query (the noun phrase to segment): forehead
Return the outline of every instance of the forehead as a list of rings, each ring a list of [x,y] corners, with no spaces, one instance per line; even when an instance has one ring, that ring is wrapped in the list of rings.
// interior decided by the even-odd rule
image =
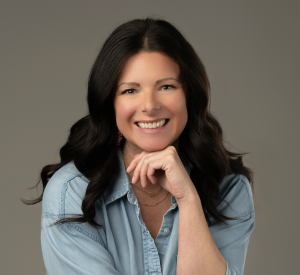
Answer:
[[[140,81],[148,79],[155,80],[171,77],[175,78],[179,78],[180,71],[179,66],[173,59],[166,55],[161,53],[155,52],[140,52],[130,57],[123,68],[118,79],[118,84],[124,81],[136,81],[140,79]]]

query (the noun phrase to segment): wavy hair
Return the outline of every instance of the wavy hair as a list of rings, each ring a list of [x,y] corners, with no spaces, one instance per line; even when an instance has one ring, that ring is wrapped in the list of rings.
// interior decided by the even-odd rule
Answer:
[[[217,206],[220,201],[219,194],[219,185],[225,176],[231,173],[245,174],[253,188],[253,172],[243,164],[242,158],[245,153],[234,153],[225,148],[222,129],[220,125],[210,112],[210,85],[204,66],[192,46],[175,27],[166,21],[158,19],[147,18],[145,19],[136,19],[122,24],[113,31],[104,43],[93,65],[89,76],[87,101],[88,101],[89,114],[78,121],[72,126],[67,142],[60,150],[60,163],[44,166],[40,174],[40,179],[36,186],[42,181],[43,190],[55,172],[69,162],[73,161],[78,170],[89,180],[85,196],[82,202],[82,215],[77,215],[59,220],[56,224],[60,224],[68,222],[87,222],[95,227],[100,226],[95,220],[95,203],[103,194],[110,184],[110,180],[119,168],[114,164],[118,162],[116,147],[117,132],[114,109],[114,100],[118,76],[128,59],[133,55],[142,51],[162,53],[174,59],[180,67],[180,77],[186,93],[186,100],[188,115],[187,125],[178,139],[178,153],[181,159],[185,159],[193,165],[190,175],[200,197],[208,225],[211,225],[211,216],[217,221],[223,223],[233,218],[225,216],[217,210]],[[40,202],[43,197],[43,193],[35,200],[22,200],[27,204],[34,204]],[[121,146],[125,143],[123,138]]]

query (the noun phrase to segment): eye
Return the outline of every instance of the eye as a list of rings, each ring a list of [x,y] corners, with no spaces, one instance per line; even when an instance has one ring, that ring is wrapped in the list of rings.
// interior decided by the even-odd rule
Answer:
[[[133,94],[135,90],[133,89],[127,89],[123,91],[122,94]]]
[[[176,87],[172,85],[163,85],[161,88],[161,89],[166,90],[174,89]]]

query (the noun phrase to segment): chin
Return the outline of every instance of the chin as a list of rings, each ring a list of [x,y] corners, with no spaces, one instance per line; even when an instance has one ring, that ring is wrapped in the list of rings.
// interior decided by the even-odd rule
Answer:
[[[168,146],[170,145],[166,143],[167,144],[150,144],[138,146],[144,151],[149,152],[159,151],[164,149]]]

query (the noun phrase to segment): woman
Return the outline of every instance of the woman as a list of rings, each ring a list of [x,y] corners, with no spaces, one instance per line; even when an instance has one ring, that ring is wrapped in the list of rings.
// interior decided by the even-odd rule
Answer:
[[[133,20],[119,26],[106,40],[92,68],[88,85],[88,98],[89,114],[73,125],[68,141],[60,150],[61,163],[45,166],[40,174],[45,192],[32,204],[43,200],[41,241],[44,260],[48,274],[169,274],[243,274],[245,258],[250,235],[254,227],[254,209],[251,189],[252,171],[243,165],[242,155],[228,151],[223,144],[222,129],[209,110],[209,82],[203,65],[194,50],[176,28],[166,21],[147,18],[143,20]]]

